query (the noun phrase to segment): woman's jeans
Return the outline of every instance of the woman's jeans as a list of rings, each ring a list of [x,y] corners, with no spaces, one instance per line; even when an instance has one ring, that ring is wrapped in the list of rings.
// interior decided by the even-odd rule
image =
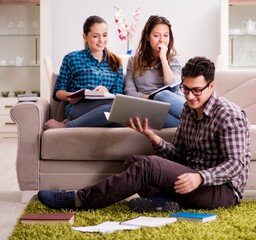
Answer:
[[[186,101],[184,96],[181,92],[177,91],[178,92],[174,92],[167,90],[165,90],[158,93],[154,96],[154,100],[159,101],[166,102],[171,104],[170,107],[168,114],[165,120],[163,128],[176,127],[178,126],[179,122],[180,114],[185,102]]]
[[[104,100],[83,100],[72,106],[68,114],[68,120],[67,127],[118,127],[122,127],[122,125],[121,124],[113,123],[109,122],[105,116],[104,112],[110,112],[113,100],[111,99],[106,99]]]
[[[124,171],[113,175],[95,184],[84,188],[77,191],[78,196],[82,201],[84,209],[93,209],[102,208],[124,199],[136,193],[139,193],[144,191],[151,187],[156,189],[161,195],[169,198],[174,201],[179,203],[180,206],[185,208],[206,209],[211,209],[221,207],[227,207],[235,205],[237,201],[235,194],[233,190],[228,183],[216,186],[200,186],[192,192],[185,194],[177,194],[173,188],[178,176],[184,173],[196,173],[197,171],[180,164],[154,155],[150,156],[139,155],[135,155],[128,158],[124,163]]]

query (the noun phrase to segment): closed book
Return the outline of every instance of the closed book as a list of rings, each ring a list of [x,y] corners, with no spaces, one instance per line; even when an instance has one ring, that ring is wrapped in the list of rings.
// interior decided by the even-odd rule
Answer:
[[[175,217],[179,220],[189,221],[198,222],[207,222],[212,221],[217,219],[217,214],[204,213],[186,212],[179,212],[177,213],[171,214],[170,217]]]
[[[70,98],[84,97],[85,91],[87,89],[81,89],[77,91],[72,93],[69,95],[67,96]]]
[[[49,224],[58,223],[68,223],[73,224],[74,222],[75,217],[74,213],[40,213],[36,214],[30,213],[29,213],[22,215],[20,218],[21,223],[31,224],[44,223],[51,223]]]
[[[38,95],[36,94],[19,94],[17,97],[19,102],[27,102],[31,101],[33,102],[37,101],[38,97]]]

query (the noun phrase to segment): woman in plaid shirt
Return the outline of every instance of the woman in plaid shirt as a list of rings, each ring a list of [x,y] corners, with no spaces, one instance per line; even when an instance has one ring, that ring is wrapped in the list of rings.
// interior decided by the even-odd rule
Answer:
[[[215,68],[214,63],[203,57],[196,57],[189,60],[182,70],[182,81],[180,88],[186,99],[186,103],[181,115],[180,123],[174,137],[170,143],[166,142],[157,135],[153,130],[148,128],[148,122],[146,118],[143,122],[139,118],[130,120],[130,127],[146,136],[152,144],[156,154],[151,156],[135,155],[128,158],[124,164],[125,170],[118,174],[113,175],[94,185],[86,187],[75,192],[57,192],[44,190],[38,192],[38,198],[42,203],[51,208],[72,208],[92,209],[105,207],[139,192],[142,198],[134,198],[129,203],[132,209],[139,212],[156,211],[171,211],[178,210],[180,206],[185,208],[210,209],[221,207],[230,207],[240,202],[247,181],[251,156],[250,147],[249,124],[244,111],[234,104],[221,97],[218,97],[214,89],[214,76]],[[162,199],[146,194],[148,189],[154,189],[154,192],[163,197]]]
[[[91,16],[85,20],[83,27],[83,36],[85,43],[85,49],[67,54],[64,58],[61,66],[59,75],[57,77],[55,87],[54,86],[53,98],[58,101],[67,101],[66,110],[67,120],[61,122],[51,119],[45,123],[44,129],[66,127],[106,127],[119,126],[119,125],[108,122],[103,112],[109,112],[113,100],[109,99],[101,100],[86,100],[81,97],[77,98],[69,98],[70,94],[84,88],[92,90],[107,92],[114,94],[123,93],[123,71],[120,59],[106,48],[108,37],[108,28],[105,20],[97,16]]]

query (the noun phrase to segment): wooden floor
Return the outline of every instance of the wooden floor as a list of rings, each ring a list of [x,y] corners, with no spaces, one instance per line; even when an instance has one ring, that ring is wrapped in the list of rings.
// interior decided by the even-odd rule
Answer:
[[[0,240],[6,240],[11,233],[16,222],[22,211],[26,205],[21,203],[21,199],[22,195],[19,189],[17,180],[15,167],[17,146],[17,138],[13,137],[9,138],[0,135],[0,217],[1,215],[0,222]]]

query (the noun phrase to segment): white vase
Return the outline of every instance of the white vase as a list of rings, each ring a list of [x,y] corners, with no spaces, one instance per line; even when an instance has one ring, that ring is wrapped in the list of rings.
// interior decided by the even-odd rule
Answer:
[[[122,62],[124,75],[125,75],[128,62],[128,61],[131,56],[130,54],[120,54],[119,57],[121,58]]]

